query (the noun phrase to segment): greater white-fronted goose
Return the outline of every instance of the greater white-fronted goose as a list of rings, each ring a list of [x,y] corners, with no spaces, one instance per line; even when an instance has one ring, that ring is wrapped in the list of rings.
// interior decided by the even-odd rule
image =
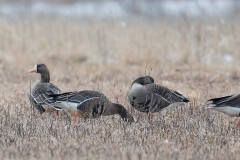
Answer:
[[[208,100],[206,104],[207,106],[207,108],[219,111],[229,116],[236,117],[240,117],[240,94],[234,94],[236,95],[224,96],[226,97],[215,98]],[[236,126],[237,128],[240,124],[240,119],[239,119]]]
[[[141,112],[151,113],[158,112],[164,108],[169,106],[176,105],[181,105],[185,103],[189,102],[189,99],[184,96],[176,91],[169,89],[166,87],[159,85],[155,83],[153,78],[149,76],[144,76],[146,77],[140,77],[135,80],[132,84],[130,92],[128,94],[128,99],[132,107]]]
[[[61,108],[54,107],[50,104],[54,102],[54,101],[50,99],[49,95],[62,93],[58,86],[55,85],[51,83],[49,83],[50,81],[50,74],[48,69],[46,65],[44,64],[36,64],[33,69],[28,72],[31,73],[38,73],[41,75],[41,79],[34,84],[31,90],[29,97],[30,103],[40,112],[41,116],[43,112],[48,112],[57,111],[57,115],[59,116],[59,110],[61,110]]]
[[[101,116],[106,116],[115,114],[119,114],[124,121],[129,122],[129,123],[134,122],[132,115],[127,112],[127,111],[122,105],[110,102],[106,96],[98,91],[88,90],[83,90],[85,91],[81,91],[69,92],[60,94],[50,95],[55,102],[54,106],[57,106],[73,114],[74,114],[74,119],[73,124],[75,124],[78,116],[84,118],[84,119],[89,118],[97,118]]]

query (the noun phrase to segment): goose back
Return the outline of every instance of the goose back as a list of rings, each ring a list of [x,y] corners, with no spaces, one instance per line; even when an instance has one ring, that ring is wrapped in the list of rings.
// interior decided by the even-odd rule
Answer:
[[[97,104],[97,102],[102,102],[101,99],[105,96],[101,93],[97,91],[88,90],[84,90],[84,91],[67,92],[60,94],[54,94],[49,96],[53,97],[50,99],[53,100],[55,102],[54,105],[59,107],[69,112],[73,113],[77,111],[81,113],[81,112],[85,113],[86,112],[90,112],[86,110],[88,110],[91,108],[93,108],[93,105]]]
[[[82,117],[87,116],[84,114],[87,114],[89,116],[85,118],[96,118],[102,115],[104,116],[104,114],[106,110],[110,105],[111,108],[111,103],[107,98],[105,95],[100,92],[91,90],[83,90],[85,91],[73,92],[68,92],[60,94],[50,95],[55,102],[56,105],[59,105],[59,107],[63,108],[68,111],[73,112],[78,111]]]
[[[55,85],[51,83],[44,83],[40,81],[39,81],[32,87],[31,92],[29,96],[30,103],[38,110],[42,113],[46,111],[53,111],[57,108],[54,108],[50,105],[54,102],[49,95],[56,94],[62,93],[61,92],[61,90]]]
[[[133,118],[127,111],[124,107],[118,104],[115,104],[108,100],[108,99],[105,95],[98,91],[88,90],[83,90],[85,91],[73,92],[68,92],[60,94],[50,95],[55,102],[54,106],[55,105],[59,106],[59,107],[72,113],[76,112],[77,111],[83,119],[84,118],[97,118],[101,116],[106,116],[115,114],[119,114],[122,118],[132,122],[134,121]]]

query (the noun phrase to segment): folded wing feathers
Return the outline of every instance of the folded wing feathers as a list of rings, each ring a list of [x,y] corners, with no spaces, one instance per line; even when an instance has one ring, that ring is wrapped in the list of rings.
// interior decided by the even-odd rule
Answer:
[[[52,97],[54,101],[61,102],[61,101],[68,102],[79,103],[79,105],[80,105],[85,102],[90,100],[102,97],[105,97],[105,95],[97,91],[87,90],[83,90],[85,91],[73,92],[68,92],[60,94],[50,95],[48,96]]]
[[[208,108],[217,107],[231,106],[232,107],[240,107],[240,96],[239,94],[237,95],[233,95],[217,98],[215,98],[208,100],[206,104]]]
[[[235,96],[233,95],[228,96],[222,97],[210,99],[206,102],[210,104],[212,103],[213,104],[220,104],[229,100],[233,99]]]
[[[48,84],[44,84],[37,86],[33,91],[32,89],[31,95],[34,100],[37,104],[49,104],[54,102],[50,96],[49,95],[57,94],[61,93],[61,91],[57,86],[50,83],[46,83]]]
[[[171,90],[163,86],[155,84],[151,84],[151,85],[146,86],[156,94],[162,97],[162,99],[169,103],[170,104],[177,102],[188,102],[189,100],[181,94],[173,90]]]
[[[176,91],[172,90],[171,90],[174,95],[182,99],[184,103],[185,102],[189,102],[189,99]]]

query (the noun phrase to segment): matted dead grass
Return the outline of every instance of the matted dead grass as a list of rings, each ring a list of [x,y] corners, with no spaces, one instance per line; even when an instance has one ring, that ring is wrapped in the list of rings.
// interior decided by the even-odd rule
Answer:
[[[117,159],[237,159],[240,155],[240,142],[239,129],[234,129],[237,118],[231,118],[218,112],[204,109],[203,103],[209,98],[236,93],[240,92],[239,81],[240,71],[239,73],[238,63],[240,59],[239,50],[239,38],[240,28],[238,20],[226,22],[217,20],[207,21],[201,20],[197,21],[177,20],[148,21],[134,20],[130,21],[98,20],[29,20],[24,19],[20,21],[0,19],[0,35],[1,39],[0,48],[0,72],[1,76],[0,83],[1,92],[0,99],[0,159]],[[71,125],[72,116],[63,112],[60,118],[53,114],[44,114],[42,120],[36,110],[31,108],[27,96],[29,90],[30,82],[34,83],[39,78],[38,74],[28,74],[28,71],[37,63],[46,63],[51,73],[51,82],[55,83],[64,91],[91,89],[100,90],[112,101],[124,105],[133,115],[136,122],[130,126],[123,124],[119,116],[111,116],[93,120],[84,121],[80,118],[77,125]],[[191,98],[191,103],[185,106],[166,109],[159,113],[155,113],[151,124],[147,120],[147,115],[136,111],[128,105],[126,96],[134,79],[150,72],[152,67],[151,76],[159,83],[176,90]],[[234,60],[230,63],[226,62],[221,58],[227,54],[233,55]]]

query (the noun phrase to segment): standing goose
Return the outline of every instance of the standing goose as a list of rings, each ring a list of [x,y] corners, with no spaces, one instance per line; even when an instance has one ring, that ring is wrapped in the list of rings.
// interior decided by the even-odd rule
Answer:
[[[185,97],[176,91],[172,90],[160,85],[154,83],[154,79],[153,78],[149,76],[144,76],[146,77],[140,77],[135,80],[132,84],[131,89],[128,95],[128,99],[132,107],[133,107],[138,110],[138,111],[147,113],[152,112],[150,113],[158,112],[164,108],[169,106],[176,105],[181,105],[185,103],[189,102],[189,99]],[[148,118],[149,118],[150,121],[150,115]]]
[[[57,111],[57,115],[59,116],[59,110],[61,110],[62,109],[52,106],[51,103],[54,102],[50,99],[49,95],[62,93],[61,92],[61,90],[55,85],[51,83],[49,83],[50,81],[50,76],[49,71],[46,65],[44,64],[36,64],[33,69],[29,71],[29,73],[33,73],[33,72],[42,74],[41,75],[41,79],[35,83],[31,90],[29,97],[30,103],[40,112],[41,116],[43,112],[48,112]]]
[[[218,98],[215,98],[208,100],[206,104],[208,109],[211,109],[216,110],[228,115],[228,116],[235,117],[240,117],[240,94],[236,94],[232,95]],[[240,119],[239,119],[236,125],[236,129],[240,124]]]
[[[133,118],[122,105],[110,102],[107,97],[103,94],[97,91],[89,90],[83,90],[85,91],[80,91],[70,92],[59,94],[49,95],[51,96],[53,101],[55,101],[54,106],[58,106],[66,111],[68,111],[72,114],[74,114],[74,119],[73,124],[75,124],[77,120],[78,115],[79,116],[85,119],[90,118],[97,118],[101,116],[106,116],[115,114],[119,114],[123,120],[129,122],[129,123],[134,122]]]

